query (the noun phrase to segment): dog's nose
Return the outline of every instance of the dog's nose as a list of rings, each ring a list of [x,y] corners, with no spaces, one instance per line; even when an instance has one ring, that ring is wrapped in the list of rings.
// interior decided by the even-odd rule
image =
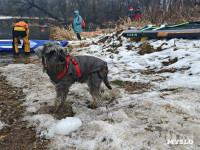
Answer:
[[[64,60],[65,62],[65,58],[61,56],[59,56],[59,61],[63,62]]]

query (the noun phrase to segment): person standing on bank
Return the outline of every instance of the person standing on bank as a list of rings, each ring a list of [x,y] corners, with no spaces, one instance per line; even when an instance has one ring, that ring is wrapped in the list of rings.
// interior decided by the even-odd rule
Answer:
[[[140,8],[136,8],[138,9],[136,10],[134,15],[133,16],[133,20],[139,20],[142,16],[142,12],[141,14]]]
[[[127,10],[127,14],[128,20],[130,18],[131,21],[132,19],[133,13],[132,15],[133,11],[133,7],[130,7],[128,11]]]
[[[77,10],[75,11],[74,12],[75,18],[73,22],[74,33],[77,34],[77,37],[80,41],[81,39],[80,34],[82,31],[82,23],[81,25],[82,21],[82,17],[79,15],[79,11]]]
[[[20,41],[19,39],[22,38],[23,42],[24,49],[25,55],[29,55],[30,53],[30,43],[28,39],[29,35],[29,31],[28,24],[27,24],[23,21],[19,21],[21,22],[16,23],[14,26],[12,34],[13,38],[13,44],[12,42],[13,47],[13,51],[14,55],[19,55],[19,52],[18,45]]]

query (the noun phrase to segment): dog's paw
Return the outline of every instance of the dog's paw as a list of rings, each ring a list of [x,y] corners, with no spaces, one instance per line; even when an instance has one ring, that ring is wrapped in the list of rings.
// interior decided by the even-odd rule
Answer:
[[[59,112],[61,108],[61,106],[54,106],[54,108],[52,110],[53,113],[55,114]]]

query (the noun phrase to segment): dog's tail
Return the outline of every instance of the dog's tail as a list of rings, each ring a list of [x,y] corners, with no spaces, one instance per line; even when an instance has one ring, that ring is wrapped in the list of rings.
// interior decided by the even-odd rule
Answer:
[[[112,88],[110,85],[110,84],[108,80],[107,73],[105,77],[104,77],[103,81],[107,88],[111,90]]]
[[[109,81],[108,80],[108,75],[107,77],[108,73],[108,68],[107,65],[104,69],[103,67],[102,69],[99,73],[100,78],[102,78],[104,83],[105,84],[107,88],[111,90],[112,88],[110,85]]]

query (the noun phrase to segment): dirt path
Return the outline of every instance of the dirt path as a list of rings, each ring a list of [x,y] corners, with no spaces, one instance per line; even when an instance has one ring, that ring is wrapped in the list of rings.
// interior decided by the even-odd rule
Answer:
[[[26,107],[21,105],[23,103],[25,96],[23,93],[21,88],[16,88],[9,85],[6,80],[4,76],[0,75],[0,121],[6,124],[0,132],[0,149],[3,150],[33,150],[33,149],[37,150],[46,149],[47,145],[48,145],[49,141],[44,139],[40,139],[39,137],[36,137],[36,132],[34,127],[33,126],[27,127],[28,123],[22,120]]]

